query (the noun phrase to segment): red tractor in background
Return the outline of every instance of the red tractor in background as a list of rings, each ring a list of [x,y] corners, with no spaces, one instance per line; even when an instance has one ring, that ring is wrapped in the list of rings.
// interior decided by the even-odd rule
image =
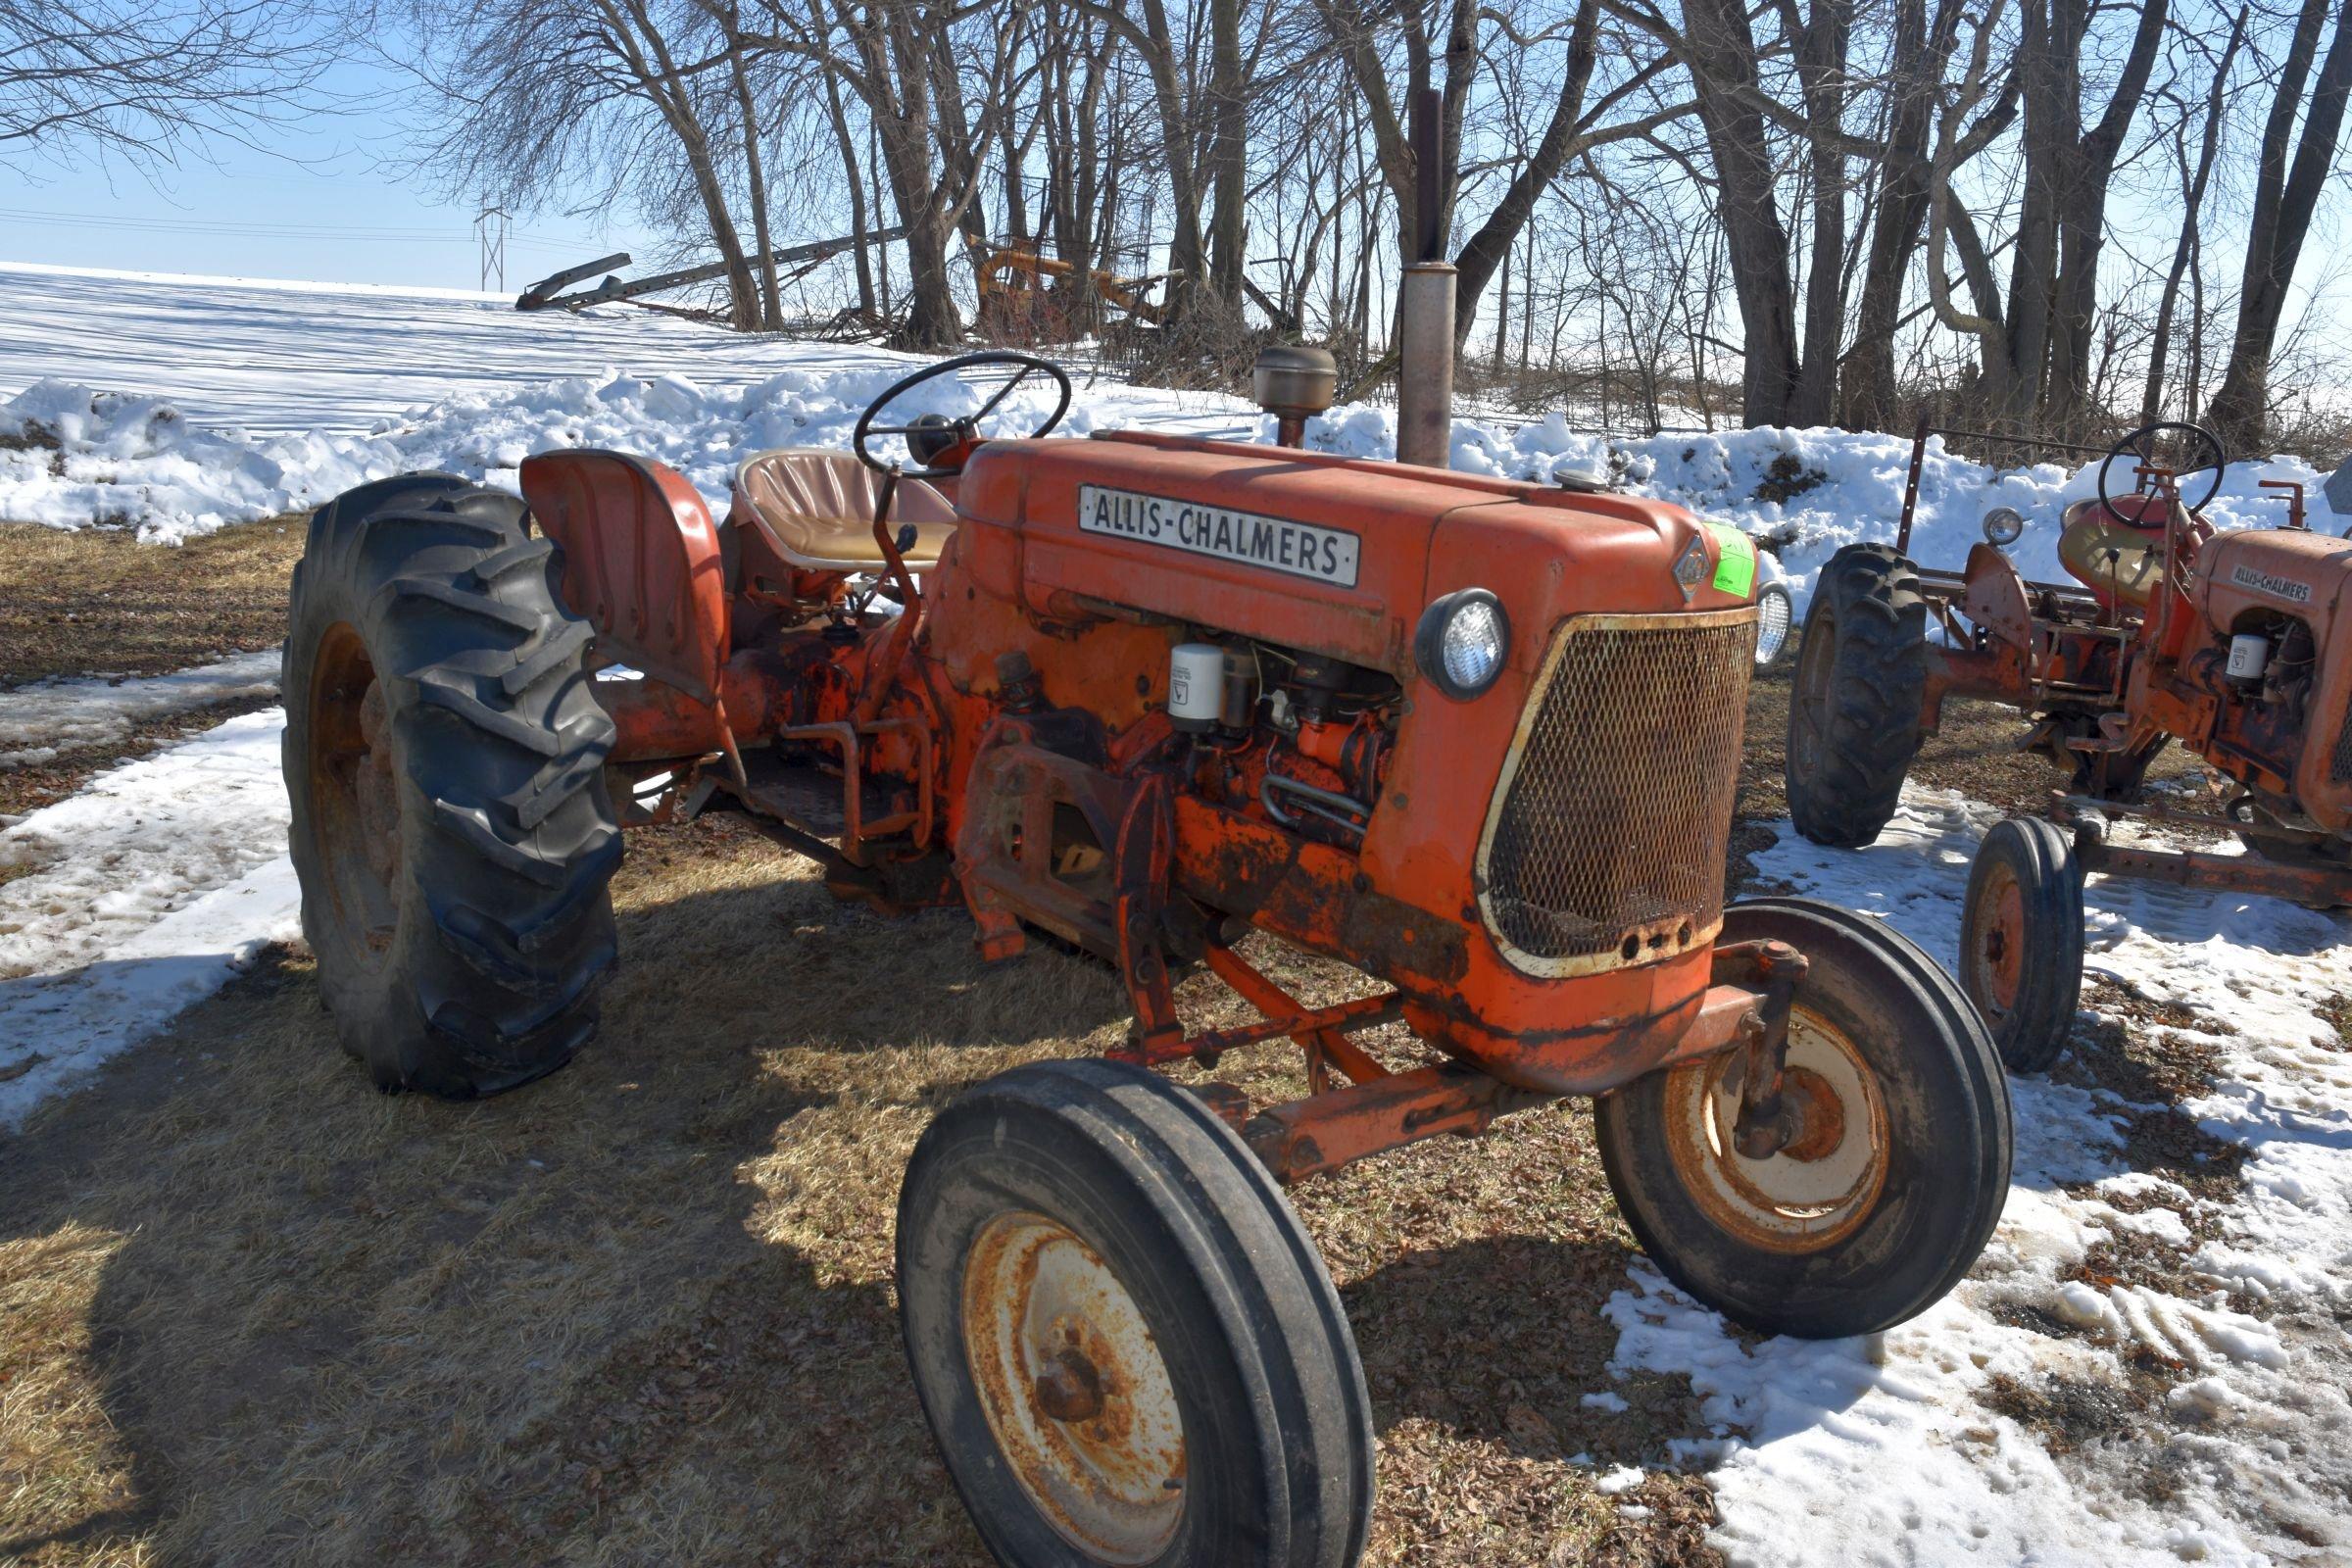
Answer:
[[[2285,527],[2218,532],[2202,518],[2228,465],[2220,440],[2200,426],[2160,422],[2131,432],[2110,449],[2059,448],[2100,455],[2096,496],[2070,504],[2058,520],[2058,554],[2074,583],[2028,582],[2003,552],[2028,526],[2013,509],[1992,510],[1961,571],[1917,567],[1907,559],[1926,443],[1935,434],[1997,443],[2006,438],[1921,424],[1894,545],[1848,545],[1823,568],[1807,618],[1789,711],[1786,776],[1792,824],[1814,842],[1844,847],[1872,843],[1892,814],[1913,757],[1952,698],[1989,699],[2020,710],[2030,725],[2019,748],[2043,753],[2067,775],[2054,817],[2005,819],[1987,834],[1972,869],[1963,920],[1960,978],[2015,1071],[2041,1071],[2057,1057],[2075,1018],[2083,950],[2082,889],[2087,871],[2267,894],[2321,906],[2352,904],[2352,624],[2341,621],[2352,580],[2352,542],[2309,531],[2299,483],[2262,480],[2284,494]],[[2149,801],[2143,789],[2150,763],[2175,741],[2202,760],[2216,780],[2211,811]],[[2171,828],[2237,835],[2245,856],[2110,844],[2105,826],[2127,816]]]
[[[898,1285],[907,1354],[924,1408],[980,1534],[1006,1563],[1348,1564],[1362,1547],[1372,1497],[1373,1414],[1342,1303],[1281,1186],[1564,1096],[1593,1096],[1595,1139],[1623,1215],[1661,1269],[1700,1299],[1759,1331],[1836,1337],[1886,1328],[1932,1304],[1971,1267],[2003,1207],[2012,1144],[2005,1080],[1978,1014],[1936,964],[1875,921],[1800,899],[1725,906],[1726,859],[1757,618],[1751,543],[1667,504],[1292,450],[1136,432],[1049,441],[1071,388],[1050,362],[992,352],[922,368],[867,409],[849,452],[796,449],[746,456],[723,521],[676,472],[622,453],[557,450],[524,462],[519,498],[431,473],[363,486],[318,512],[295,581],[285,672],[292,848],[324,1003],[380,1086],[463,1097],[506,1091],[565,1063],[595,1028],[597,981],[616,956],[608,885],[630,822],[726,809],[817,863],[833,891],[884,910],[961,906],[986,957],[1010,962],[1043,932],[1115,968],[1136,1019],[1112,1059],[1039,1062],[972,1086],[920,1139],[897,1211]],[[1306,1096],[1264,1105],[1212,1079],[1182,1089],[1153,1071],[1289,1038],[1304,1053]],[[1356,968],[1358,994],[1318,1006],[1289,997],[1246,953],[1266,936]],[[1329,357],[1293,350],[1261,362],[1260,400],[1291,437],[1333,394]],[[1261,1022],[1202,1032],[1178,1015],[1173,981],[1203,967],[1263,1014]],[[1350,1034],[1396,1021],[1427,1049],[1373,1052]],[[1043,379],[1052,409],[1012,397]],[[991,426],[1028,409],[1025,436]]]

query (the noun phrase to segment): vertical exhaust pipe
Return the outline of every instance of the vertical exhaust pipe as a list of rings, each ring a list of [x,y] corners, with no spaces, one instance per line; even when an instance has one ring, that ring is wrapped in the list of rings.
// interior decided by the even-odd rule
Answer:
[[[1421,88],[1412,97],[1410,135],[1416,166],[1414,227],[1399,297],[1397,457],[1398,462],[1443,468],[1449,467],[1454,368],[1455,269],[1444,259],[1446,235],[1442,214],[1442,97],[1436,88]]]

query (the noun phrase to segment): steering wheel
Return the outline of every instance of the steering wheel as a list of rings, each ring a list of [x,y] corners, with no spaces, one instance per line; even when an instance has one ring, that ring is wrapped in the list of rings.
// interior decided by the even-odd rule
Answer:
[[[1071,379],[1061,368],[1049,360],[1013,351],[990,350],[960,356],[927,367],[888,387],[865,409],[855,427],[852,444],[858,458],[870,468],[886,472],[896,469],[902,477],[924,479],[951,477],[961,467],[936,466],[937,457],[977,438],[979,424],[1032,375],[1042,373],[1058,385],[1059,399],[1052,414],[1021,438],[1042,437],[1057,425],[1068,410],[1073,394]],[[873,421],[892,402],[924,383],[983,365],[1012,368],[1012,372],[976,413],[944,419],[934,413],[903,424],[877,424]],[[925,466],[914,468],[901,468],[877,456],[869,445],[869,437],[893,435],[906,437],[910,454]]]
[[[2129,458],[2134,468],[2144,466],[2161,466],[2171,471],[2179,488],[2179,481],[2192,474],[2210,471],[2210,479],[2196,500],[2182,499],[2187,511],[2195,514],[2217,495],[2228,459],[2217,435],[2200,425],[2178,422],[2153,422],[2132,431],[2120,440],[2101,464],[2097,476],[2098,496],[2106,514],[2127,525],[2138,525],[2139,518],[2126,516],[2111,497],[2109,474],[2117,461]],[[2134,494],[2144,493],[2145,479],[2135,478]]]

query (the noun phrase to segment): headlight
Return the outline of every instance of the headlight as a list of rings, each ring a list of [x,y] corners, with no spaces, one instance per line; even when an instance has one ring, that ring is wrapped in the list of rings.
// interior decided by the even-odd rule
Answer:
[[[1503,668],[1509,646],[1508,620],[1495,595],[1482,588],[1468,588],[1439,598],[1425,610],[1416,631],[1415,657],[1421,671],[1446,695],[1458,701],[1475,698],[1491,686]]]
[[[2026,518],[2016,509],[2004,506],[1992,509],[1983,516],[1982,525],[1984,539],[1997,548],[2005,548],[2017,541],[2026,529]]]
[[[1785,649],[1793,618],[1792,599],[1785,586],[1778,582],[1765,582],[1756,591],[1756,603],[1759,614],[1755,661],[1758,665],[1770,664]]]

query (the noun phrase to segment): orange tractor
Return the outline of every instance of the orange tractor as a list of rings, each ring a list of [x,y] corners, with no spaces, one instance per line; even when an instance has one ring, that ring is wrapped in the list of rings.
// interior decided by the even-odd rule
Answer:
[[[1749,542],[1670,505],[1286,449],[1143,433],[1046,441],[1071,391],[1050,362],[991,352],[926,368],[868,408],[849,452],[793,448],[745,458],[723,521],[677,473],[617,452],[553,451],[521,466],[522,500],[434,474],[368,484],[316,514],[293,594],[285,758],[306,927],[340,1036],[385,1088],[487,1095],[558,1068],[588,1039],[615,940],[607,888],[631,820],[726,809],[819,863],[835,892],[888,910],[960,905],[987,958],[1012,962],[1043,932],[1115,968],[1136,1017],[1111,1058],[1035,1063],[973,1086],[927,1129],[906,1171],[896,1230],[905,1345],[923,1405],[980,1534],[1006,1563],[1348,1564],[1363,1544],[1372,1495],[1373,1415],[1344,1308],[1282,1185],[1564,1096],[1594,1096],[1594,1133],[1621,1211],[1650,1256],[1690,1294],[1759,1331],[1834,1337],[1881,1329],[1922,1311],[1970,1268],[2002,1208],[2011,1148],[2005,1081],[1983,1022],[1937,966],[1876,922],[1797,899],[1724,905],[1726,856],[1757,621]],[[1304,1053],[1306,1095],[1261,1105],[1208,1077],[1182,1088],[1157,1072],[1288,1039]],[[1268,937],[1361,971],[1359,994],[1316,1005],[1288,996],[1249,955]],[[1292,430],[1331,395],[1328,358],[1265,361],[1259,398]],[[1263,1019],[1203,1032],[1180,1017],[1172,983],[1205,966]],[[1372,1048],[1350,1035],[1395,1022],[1430,1049]]]
[[[2082,877],[2089,871],[2265,894],[2321,906],[2352,904],[2352,645],[2335,622],[2352,588],[2352,543],[2309,531],[2299,483],[2262,480],[2285,493],[2286,527],[2217,532],[2202,516],[2228,463],[2218,439],[2198,425],[2144,425],[2098,454],[2097,495],[2065,508],[2056,548],[2073,583],[2028,582],[2004,553],[2028,525],[2014,509],[1994,508],[1960,572],[1916,567],[1907,558],[1927,439],[1937,433],[2000,442],[1980,432],[1917,432],[1896,543],[1842,548],[1822,571],[1806,622],[1789,713],[1787,777],[1791,822],[1810,840],[1839,847],[1872,843],[1891,816],[1911,760],[1952,698],[1990,699],[2022,710],[2031,725],[2019,748],[2044,754],[2069,776],[2054,811],[2073,831],[2040,817],[2003,820],[1986,835],[1972,869],[1963,916],[1959,976],[2015,1071],[2040,1071],[2058,1056],[2075,1016],[2082,956]],[[2175,740],[2205,761],[2217,782],[2212,811],[2149,801],[2142,788],[2150,763]],[[2111,844],[2106,823],[2129,815],[2168,828],[2237,835],[2247,856]]]

